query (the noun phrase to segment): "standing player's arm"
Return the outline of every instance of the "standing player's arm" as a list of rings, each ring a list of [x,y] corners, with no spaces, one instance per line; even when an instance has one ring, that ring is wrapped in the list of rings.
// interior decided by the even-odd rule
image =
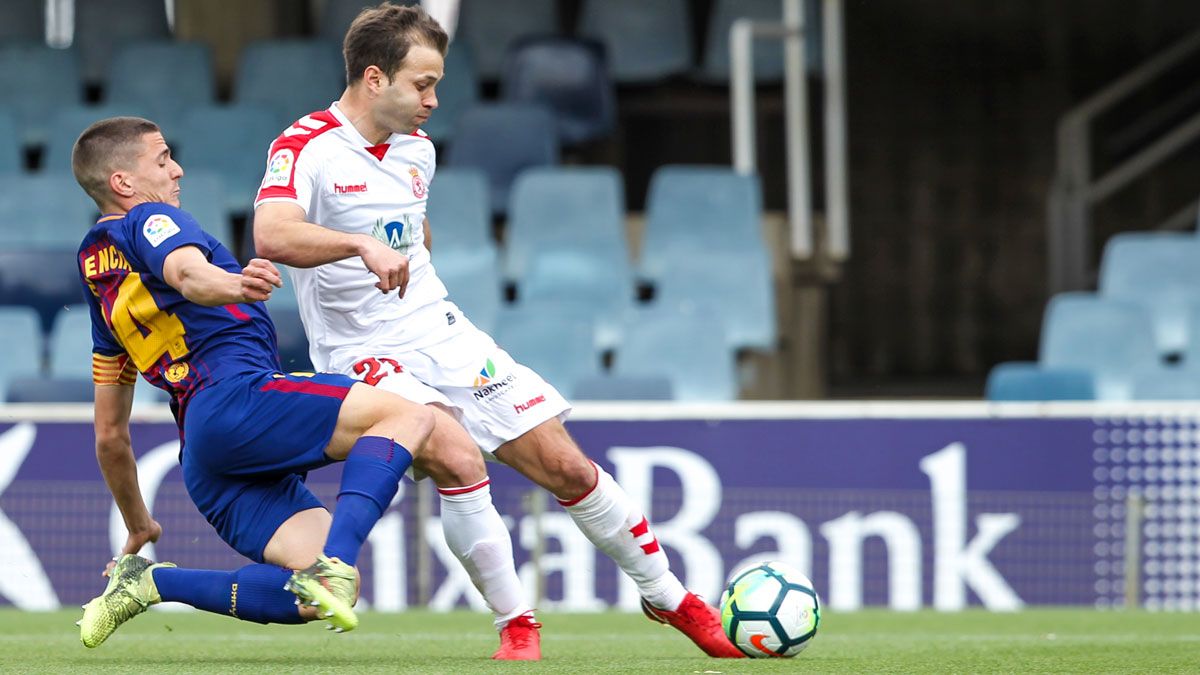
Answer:
[[[119,384],[96,384],[95,389],[95,410],[94,414],[97,460],[107,486],[115,501],[124,520],[128,533],[127,542],[120,553],[136,553],[147,543],[157,541],[163,529],[152,517],[145,503],[139,488],[136,462],[131,443],[129,421],[133,398],[134,386]]]
[[[425,246],[430,253],[432,252],[432,240],[430,224],[427,216],[423,221],[423,234]]]
[[[282,286],[281,276],[277,268],[269,261],[259,258],[252,259],[239,274],[229,272],[211,263],[200,249],[194,246],[181,246],[167,255],[163,263],[163,279],[191,302],[206,306],[218,306],[268,300],[273,288]]]
[[[369,235],[341,232],[308,222],[304,210],[292,202],[266,202],[256,208],[254,216],[254,242],[257,253],[267,259],[298,268],[310,268],[356,256],[360,257],[368,270],[380,279],[376,285],[384,294],[397,288],[402,298],[408,282],[408,257]]]

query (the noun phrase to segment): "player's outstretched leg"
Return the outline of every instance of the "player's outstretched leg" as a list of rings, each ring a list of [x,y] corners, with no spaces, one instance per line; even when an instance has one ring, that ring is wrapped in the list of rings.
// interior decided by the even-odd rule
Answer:
[[[171,563],[155,563],[138,555],[128,554],[121,557],[110,573],[110,580],[103,593],[84,605],[84,617],[79,621],[81,642],[88,648],[95,648],[105,641],[123,623],[162,600],[153,578],[153,570],[175,566]]]

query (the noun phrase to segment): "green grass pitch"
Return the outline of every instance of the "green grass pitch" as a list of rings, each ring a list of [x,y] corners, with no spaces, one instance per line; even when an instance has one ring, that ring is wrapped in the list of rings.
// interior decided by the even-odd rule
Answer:
[[[486,615],[470,613],[362,614],[359,630],[338,636],[318,626],[260,626],[196,612],[182,613],[154,612],[135,618],[95,651],[82,648],[74,622],[81,612],[29,613],[0,609],[0,672],[89,673],[169,672],[174,673],[276,672],[417,673],[612,673],[937,672],[975,673],[980,672],[1196,672],[1200,665],[1200,614],[1160,613],[1051,609],[997,615],[976,610],[962,613],[825,612],[819,635],[806,651],[794,659],[739,661],[707,659],[674,630],[651,623],[639,614],[542,614],[544,660],[539,663],[499,663],[488,660],[498,641]]]

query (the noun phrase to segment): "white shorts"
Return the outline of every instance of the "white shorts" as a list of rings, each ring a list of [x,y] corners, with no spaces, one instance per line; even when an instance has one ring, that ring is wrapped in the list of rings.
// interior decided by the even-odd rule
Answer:
[[[489,336],[469,322],[452,302],[442,301],[414,320],[436,317],[437,325],[430,325],[430,334],[444,334],[445,339],[424,347],[371,345],[339,350],[330,355],[329,371],[345,374],[418,403],[438,403],[448,408],[484,452],[490,454],[501,445],[520,436],[543,422],[555,418],[565,421],[572,407],[559,392],[532,370],[518,363]]]

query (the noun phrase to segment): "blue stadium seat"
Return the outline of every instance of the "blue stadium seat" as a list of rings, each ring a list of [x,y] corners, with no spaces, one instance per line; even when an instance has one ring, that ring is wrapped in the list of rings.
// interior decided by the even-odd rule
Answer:
[[[77,245],[70,248],[54,249],[21,249],[0,245],[0,305],[22,305],[33,309],[41,318],[43,332],[48,335],[52,328],[55,317],[63,307],[84,302],[84,291],[79,278],[76,259]],[[82,240],[82,230],[78,239]]]
[[[161,0],[106,0],[102,2],[74,2],[75,16],[74,45],[79,51],[84,81],[93,84],[102,84],[104,79],[109,73],[109,64],[117,47],[128,42],[150,40],[168,40],[171,36],[166,13],[166,4]]]
[[[778,23],[782,21],[782,3],[778,0],[716,0],[709,18],[703,64],[697,75],[702,80],[713,82],[728,82],[730,71],[729,33],[734,20],[746,18],[761,22]],[[780,82],[783,78],[784,66],[783,46],[781,41],[776,39],[760,39],[755,41],[753,49],[755,80],[764,83]],[[808,72],[818,72],[821,67],[821,29],[820,2],[804,2],[805,42],[805,58]]]
[[[517,292],[518,301],[523,307],[527,303],[552,303],[586,309],[595,321],[599,345],[603,348],[611,347],[620,333],[623,321],[634,304],[635,298],[633,280],[627,272],[623,272],[619,262],[578,250],[550,248],[537,252],[530,260],[528,273],[518,281]]]
[[[350,25],[360,12],[365,8],[374,6],[378,4],[369,0],[326,0],[320,18],[318,29],[318,37],[340,46]],[[391,4],[404,5],[420,5],[420,0],[391,0]]]
[[[212,171],[198,169],[186,171],[180,182],[181,191],[180,195],[181,207],[192,215],[204,230],[218,239],[236,256],[237,244],[230,219],[226,210],[227,203],[224,182],[220,175]]]
[[[459,307],[468,319],[481,330],[491,334],[496,324],[503,297],[496,250],[492,247],[471,248],[440,248],[435,239],[433,263],[439,277],[448,288],[448,299]]]
[[[23,171],[24,159],[23,151],[18,131],[17,117],[13,111],[6,107],[0,107],[0,175]]]
[[[1096,399],[1101,400],[1128,400],[1132,395],[1131,374],[1137,371],[1151,369],[1160,365],[1160,358],[1153,337],[1148,314],[1138,305],[1103,298],[1090,293],[1063,293],[1052,298],[1046,310],[1042,326],[1039,364],[1052,368],[1077,368],[1091,371],[1096,377]]]
[[[92,355],[93,345],[90,313],[87,304],[76,304],[63,307],[56,316],[49,336],[49,374],[56,377],[83,377],[90,378],[92,374]]]
[[[311,372],[313,368],[309,354],[309,346],[299,312],[299,310],[272,303],[267,308],[275,327],[281,364],[285,372]]]
[[[578,380],[572,395],[575,400],[615,401],[668,401],[674,398],[671,381],[668,377],[621,375],[608,374]]]
[[[1200,369],[1172,368],[1157,368],[1134,373],[1132,387],[1134,400],[1142,401],[1200,401]]]
[[[579,31],[581,35],[599,40],[605,45],[610,72],[615,81],[622,84],[655,82],[688,71],[693,63],[693,48],[691,38],[691,20],[687,0],[584,0],[580,20]]]
[[[520,104],[482,104],[462,113],[446,156],[446,166],[480,168],[488,177],[491,208],[493,213],[503,213],[507,207],[510,187],[518,173],[531,167],[557,164],[559,160],[559,149],[552,112],[538,106]]]
[[[5,0],[4,7],[4,20],[0,22],[0,42],[43,42],[46,37],[46,0]]]
[[[7,403],[94,403],[94,385],[89,374],[88,376],[52,377],[20,377],[9,383],[6,397]]]
[[[37,145],[45,142],[49,129],[49,119],[52,111],[82,103],[84,93],[75,51],[54,49],[39,43],[12,43],[0,45],[0,91],[5,92],[4,102],[16,112],[22,141],[25,145]]]
[[[491,231],[491,212],[487,179],[484,173],[477,169],[448,167],[438,170],[430,184],[426,211],[435,248],[439,253],[444,247],[459,248],[496,248]]]
[[[557,0],[462,0],[456,37],[469,44],[480,76],[488,80],[494,80],[499,77],[507,50],[521,38],[530,36],[556,34],[560,31]]]
[[[720,252],[718,264],[709,256],[687,255],[668,258],[657,286],[653,306],[673,311],[709,307],[721,321],[732,349],[774,350],[778,345],[776,307],[771,258],[765,250]]]
[[[245,48],[240,57],[234,83],[233,102],[242,105],[248,104],[261,106],[272,109],[277,130],[268,140],[302,116],[326,108],[340,96],[346,85],[344,66],[336,47],[322,40],[277,40],[255,42]]]
[[[765,249],[761,227],[762,213],[762,200],[758,177],[738,174],[728,167],[670,165],[659,168],[652,176],[647,197],[647,219],[639,263],[639,273],[645,279],[658,282],[667,259],[676,255],[690,255],[699,252],[711,252],[715,246],[725,250],[736,248],[753,251]]]
[[[54,172],[35,175],[15,175],[0,184],[0,247],[43,248],[77,248],[87,230],[93,225],[98,212],[95,203],[83,192],[70,174]]]
[[[600,258],[613,266],[614,273],[626,277],[630,275],[630,260],[624,227],[625,205],[623,185],[619,173],[611,167],[543,167],[528,169],[516,178],[511,192],[507,226],[505,270],[509,278],[519,280],[528,272],[530,261],[537,252],[552,249],[579,251]]]
[[[108,104],[126,106],[146,110],[152,120],[164,127],[164,133],[170,138],[175,131],[170,124],[180,119],[184,111],[194,107],[214,105],[215,99],[215,76],[211,48],[206,44],[198,42],[179,42],[156,41],[130,43],[118,49],[110,65],[105,100]]]
[[[737,399],[738,393],[735,358],[720,327],[703,315],[668,315],[647,313],[639,320],[628,325],[622,343],[615,354],[614,371],[618,375],[649,376],[662,376],[670,379],[676,400],[685,401],[727,401]]]
[[[517,103],[528,103],[544,105],[554,112],[560,140],[565,144],[578,144],[602,138],[610,134],[615,124],[616,112],[614,85],[607,71],[603,46],[598,42],[555,37],[541,37],[522,40],[510,50],[502,74],[501,89],[504,100]]]
[[[991,401],[1045,401],[1068,400],[1093,400],[1095,396],[1093,377],[1087,370],[1045,368],[1036,363],[1026,362],[1007,362],[996,365],[990,372],[987,379],[985,398]]]
[[[566,317],[543,312],[514,309],[502,314],[494,335],[496,342],[519,362],[531,368],[562,393],[569,396],[578,380],[598,375],[601,367],[600,356],[596,348],[594,326],[584,317]]]
[[[1188,344],[1189,315],[1193,305],[1200,302],[1200,239],[1191,233],[1166,233],[1132,232],[1115,235],[1105,246],[1100,269],[1099,289],[1102,296],[1139,305],[1148,311],[1152,320],[1156,344],[1162,353],[1180,353]]]
[[[39,375],[44,357],[43,353],[44,343],[40,317],[31,307],[4,305],[0,307],[0,354],[4,354],[0,361],[0,392],[7,391],[7,384],[16,378],[27,376],[33,377]]]
[[[71,160],[74,144],[83,131],[96,122],[109,117],[124,116],[150,117],[150,111],[133,105],[121,104],[108,104],[99,106],[67,106],[60,109],[50,116],[49,133],[41,159],[41,171],[50,171],[70,175],[72,170]],[[153,120],[162,126],[165,135],[170,128],[169,121]]]
[[[259,106],[236,105],[192,109],[182,120],[174,153],[186,171],[200,169],[215,172],[223,177],[227,210],[231,212],[246,212],[251,210],[265,171],[270,145],[283,129],[277,122],[269,110]]]
[[[479,80],[468,45],[462,41],[451,43],[444,61],[444,76],[436,88],[438,107],[422,128],[434,142],[441,143],[447,141],[451,138],[459,118],[464,111],[477,104],[480,99]]]

